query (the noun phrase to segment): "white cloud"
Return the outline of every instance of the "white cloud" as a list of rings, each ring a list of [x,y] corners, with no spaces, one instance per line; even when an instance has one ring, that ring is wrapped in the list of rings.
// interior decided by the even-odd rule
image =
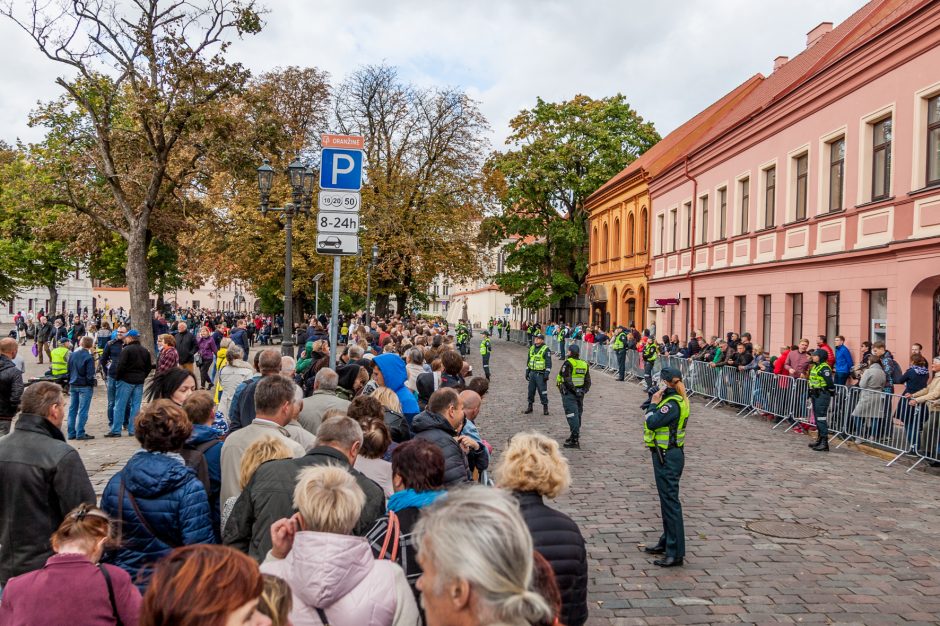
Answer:
[[[805,33],[822,21],[840,22],[862,5],[861,0],[832,0],[822,3],[811,0],[677,0],[655,3],[608,0],[354,0],[343,2],[320,0],[267,0],[266,28],[258,35],[234,42],[229,55],[257,72],[288,65],[316,66],[329,72],[336,83],[361,64],[387,63],[399,67],[403,77],[423,86],[444,85],[462,87],[478,100],[493,128],[493,141],[499,146],[508,132],[508,120],[521,109],[531,106],[537,97],[556,102],[581,92],[596,98],[623,92],[634,107],[665,134],[756,72],[769,73],[776,55],[794,56],[805,47]],[[26,35],[6,20],[0,23],[0,56],[8,60],[0,69],[0,140],[39,140],[43,130],[27,128],[27,116],[38,100],[54,98],[61,92],[53,81],[64,70],[41,55]]]

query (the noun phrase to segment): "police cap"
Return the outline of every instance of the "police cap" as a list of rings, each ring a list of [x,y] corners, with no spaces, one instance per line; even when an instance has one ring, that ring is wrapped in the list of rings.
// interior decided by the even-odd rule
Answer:
[[[536,333],[535,335],[534,333],[534,339],[540,339],[544,340],[545,338],[544,334],[540,333]]]
[[[664,367],[660,372],[660,376],[661,380],[668,382],[672,382],[677,380],[681,381],[682,377],[681,373],[677,369],[670,367]]]
[[[573,344],[569,346],[568,347],[568,351],[571,355],[575,356],[579,356],[580,354],[580,349],[578,345],[577,344]]]

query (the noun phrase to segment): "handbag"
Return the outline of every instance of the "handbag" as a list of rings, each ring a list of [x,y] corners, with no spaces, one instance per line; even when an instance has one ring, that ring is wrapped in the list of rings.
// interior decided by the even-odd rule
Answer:
[[[107,587],[109,599],[111,606],[114,619],[117,626],[123,626],[123,623],[120,617],[117,609],[114,590],[112,580],[108,571],[102,564],[98,564],[97,566],[101,572],[105,580]]]
[[[35,342],[32,346],[31,350],[32,354],[34,357],[38,357],[39,351],[38,346]]]
[[[386,556],[391,538],[394,532],[394,538],[391,553],[389,558],[393,561],[397,560],[400,535],[400,523],[398,517],[393,511],[388,511],[388,527],[382,547],[376,560],[382,560]]]

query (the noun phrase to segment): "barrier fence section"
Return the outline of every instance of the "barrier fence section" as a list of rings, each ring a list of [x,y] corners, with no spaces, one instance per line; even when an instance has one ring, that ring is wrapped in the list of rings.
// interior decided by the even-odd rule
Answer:
[[[829,403],[827,417],[831,443],[837,443],[837,448],[849,442],[863,443],[895,454],[888,467],[906,455],[915,460],[908,472],[926,461],[940,463],[940,400],[932,407],[897,394],[851,386],[837,385]],[[702,361],[662,355],[653,364],[651,379],[657,381],[661,369],[667,366],[680,371],[690,396],[698,396],[707,399],[706,406],[727,406],[736,409],[739,416],[760,415],[776,419],[773,429],[784,427],[784,433],[798,426],[808,429],[816,428],[813,404],[807,379],[790,377],[759,370],[714,365]],[[545,342],[553,353],[564,359],[566,346],[579,345],[581,359],[594,367],[616,375],[619,371],[618,353],[609,346],[569,339],[562,342],[558,337],[549,335]],[[625,378],[645,385],[646,369],[642,355],[635,350],[624,350],[623,356],[625,363]],[[509,339],[527,346],[530,338],[522,330],[510,330]]]

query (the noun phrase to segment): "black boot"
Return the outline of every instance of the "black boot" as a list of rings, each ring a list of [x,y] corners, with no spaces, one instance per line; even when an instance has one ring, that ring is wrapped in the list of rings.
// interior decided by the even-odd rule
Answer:
[[[549,415],[549,410],[548,405],[543,405],[543,415]]]
[[[579,437],[573,436],[570,440],[565,442],[563,445],[564,448],[573,449],[580,449]]]
[[[829,451],[829,445],[827,437],[820,437],[819,442],[811,448],[815,451]]]
[[[533,404],[531,403],[529,403],[527,409],[523,411],[523,414],[529,414],[533,413]]]
[[[808,444],[809,449],[810,448],[814,448],[820,444],[821,439],[817,433],[817,439]]]

